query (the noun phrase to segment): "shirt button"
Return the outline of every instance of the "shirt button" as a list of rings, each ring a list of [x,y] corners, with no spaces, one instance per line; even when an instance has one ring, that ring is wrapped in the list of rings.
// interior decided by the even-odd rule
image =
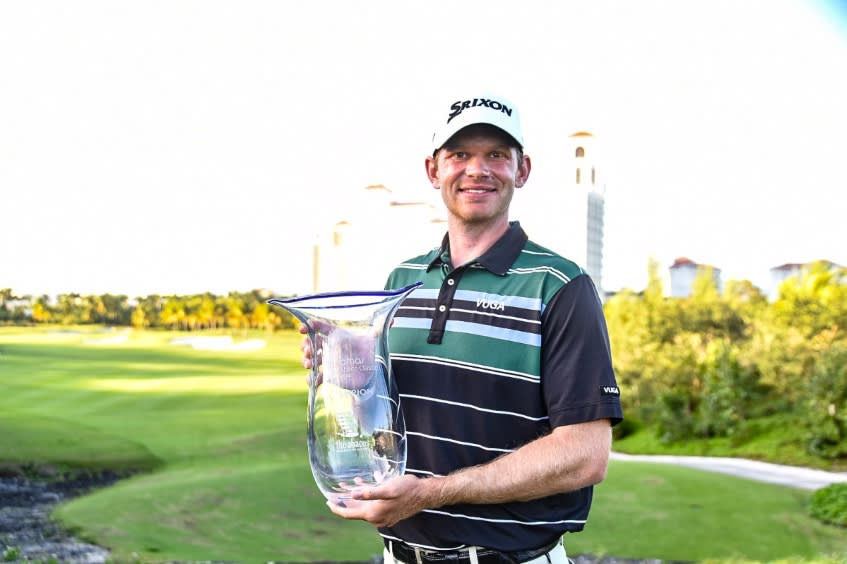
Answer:
[[[447,280],[447,284],[450,286],[453,286],[455,284],[455,280],[451,278]]]
[[[444,313],[442,312],[446,311],[446,306],[444,305],[440,305],[438,309],[438,311]]]

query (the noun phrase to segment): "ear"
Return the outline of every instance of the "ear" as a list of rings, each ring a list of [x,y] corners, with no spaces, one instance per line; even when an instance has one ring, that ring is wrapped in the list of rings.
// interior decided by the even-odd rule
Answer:
[[[440,189],[440,181],[438,175],[438,169],[437,158],[434,156],[428,156],[425,161],[427,176],[433,187],[436,190]]]
[[[527,155],[523,155],[521,163],[519,163],[518,169],[516,173],[515,183],[515,187],[519,188],[523,187],[526,183],[529,177],[531,169],[531,158]]]

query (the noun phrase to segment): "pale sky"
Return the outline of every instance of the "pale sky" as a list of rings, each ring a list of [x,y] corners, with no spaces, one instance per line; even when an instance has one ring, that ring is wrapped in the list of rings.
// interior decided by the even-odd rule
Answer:
[[[724,280],[746,278],[767,289],[771,266],[824,258],[847,266],[847,9],[835,1],[505,1],[356,2],[319,0],[310,2],[119,2],[0,2],[0,288],[11,287],[17,293],[193,293],[268,288],[282,294],[309,290],[311,247],[316,230],[336,219],[349,195],[369,184],[385,184],[402,199],[437,201],[422,168],[435,107],[472,91],[499,92],[518,104],[534,169],[525,191],[572,178],[562,165],[567,135],[581,129],[593,132],[604,147],[606,192],[604,288],[643,288],[650,256],[665,269],[680,255],[722,268]],[[517,192],[514,220],[531,213],[531,195]]]

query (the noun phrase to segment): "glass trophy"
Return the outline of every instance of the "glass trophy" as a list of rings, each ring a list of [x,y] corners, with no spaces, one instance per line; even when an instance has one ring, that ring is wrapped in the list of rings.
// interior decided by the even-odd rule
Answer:
[[[396,384],[392,378],[387,339],[389,328],[395,312],[402,302],[420,283],[396,290],[386,291],[324,293],[286,299],[272,299],[267,302],[289,311],[307,328],[313,354],[309,382],[307,425],[307,441],[311,469],[317,485],[326,498],[343,506],[353,488],[365,485],[376,485],[404,473],[406,461],[406,431]]]

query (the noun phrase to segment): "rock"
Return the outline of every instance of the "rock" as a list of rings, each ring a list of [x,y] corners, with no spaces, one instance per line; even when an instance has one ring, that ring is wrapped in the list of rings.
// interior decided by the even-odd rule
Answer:
[[[109,552],[104,548],[79,541],[50,519],[51,512],[58,503],[96,488],[112,484],[121,477],[114,473],[78,474],[68,473],[60,480],[43,482],[28,479],[19,474],[0,478],[0,560],[7,562],[23,562],[40,561],[67,564],[98,564],[107,562]]]
[[[23,473],[19,465],[11,463],[6,462],[2,462],[0,465],[0,479],[10,478],[14,478],[23,477]]]

